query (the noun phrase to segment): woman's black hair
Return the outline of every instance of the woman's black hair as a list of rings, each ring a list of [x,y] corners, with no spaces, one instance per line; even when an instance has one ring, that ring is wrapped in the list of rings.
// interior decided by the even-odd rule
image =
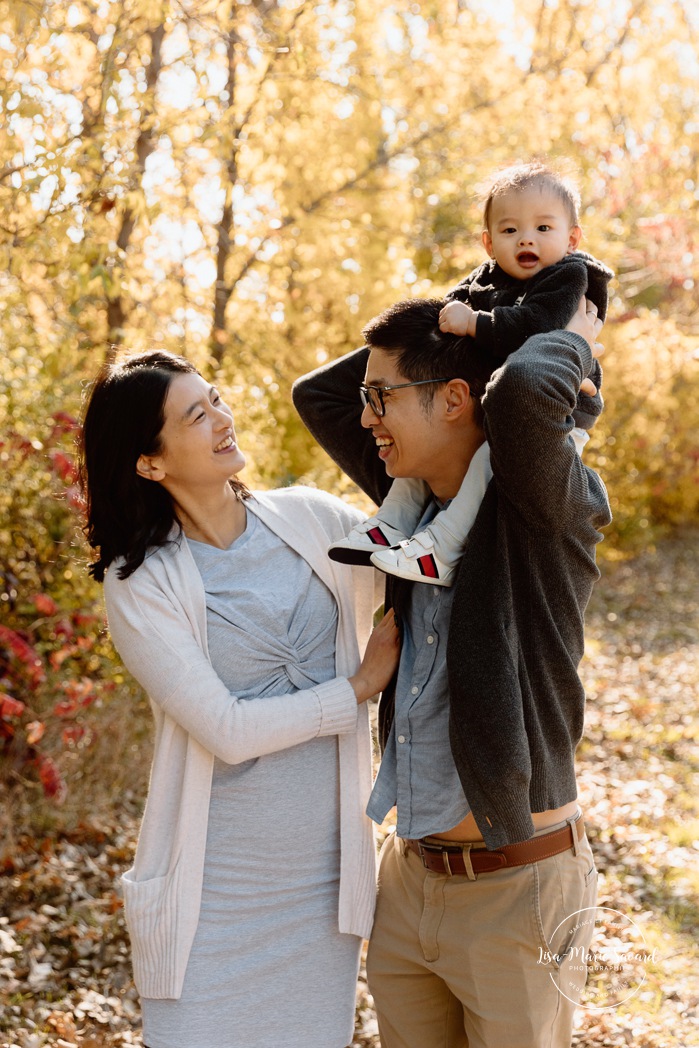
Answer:
[[[161,449],[160,437],[165,417],[165,404],[171,381],[179,374],[197,374],[197,368],[184,358],[164,351],[150,351],[118,362],[104,365],[91,388],[84,415],[80,444],[80,477],[86,504],[85,535],[99,558],[89,567],[90,574],[101,583],[108,567],[116,558],[123,558],[117,575],[124,580],[143,563],[148,549],[166,544],[174,526],[179,524],[172,498],[163,486],[137,475],[137,463],[140,456],[157,454]],[[249,491],[235,479],[229,482],[240,499],[249,498]]]

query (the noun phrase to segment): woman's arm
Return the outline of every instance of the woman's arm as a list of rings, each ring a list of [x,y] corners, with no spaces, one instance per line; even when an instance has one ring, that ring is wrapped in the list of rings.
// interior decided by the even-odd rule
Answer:
[[[126,667],[158,706],[215,756],[232,765],[296,745],[316,737],[354,732],[357,724],[357,706],[388,683],[397,661],[397,630],[385,625],[372,645],[371,639],[363,661],[353,678],[339,677],[295,693],[243,700],[230,693],[217,675],[199,643],[186,613],[151,575],[138,573],[123,582],[111,570],[105,578],[105,593],[111,637]]]

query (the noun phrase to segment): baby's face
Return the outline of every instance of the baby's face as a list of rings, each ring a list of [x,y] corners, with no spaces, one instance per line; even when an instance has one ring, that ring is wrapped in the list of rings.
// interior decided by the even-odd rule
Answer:
[[[564,203],[549,190],[534,185],[520,191],[513,190],[496,197],[492,202],[490,218],[490,229],[483,232],[483,243],[488,253],[507,274],[519,280],[528,280],[543,269],[559,261],[577,248],[582,232],[579,226],[573,225]]]

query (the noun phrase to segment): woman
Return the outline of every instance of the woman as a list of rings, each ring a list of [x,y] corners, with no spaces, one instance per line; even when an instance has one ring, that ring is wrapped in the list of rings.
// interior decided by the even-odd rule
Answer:
[[[331,496],[303,487],[253,495],[235,478],[246,462],[236,442],[231,410],[189,362],[165,352],[150,352],[104,368],[92,389],[85,414],[82,455],[88,538],[98,557],[90,572],[104,584],[110,631],[123,662],[149,694],[155,720],[155,746],[149,793],[133,868],[124,875],[123,886],[136,983],[142,999],[145,1043],[152,1048],[342,1048],[351,1041],[360,942],[372,928],[375,868],[372,835],[364,810],[370,787],[370,743],[365,701],[386,685],[398,662],[398,632],[392,612],[374,629],[360,665],[355,625],[371,630],[371,574],[331,563],[324,550],[354,523],[356,514]]]

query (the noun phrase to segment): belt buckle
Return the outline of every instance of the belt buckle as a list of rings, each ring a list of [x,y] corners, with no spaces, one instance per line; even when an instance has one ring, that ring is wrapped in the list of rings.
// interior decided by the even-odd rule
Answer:
[[[419,855],[426,869],[433,870],[428,864],[425,859],[425,853],[436,854],[441,855],[444,871],[448,876],[452,876],[447,849],[439,845],[426,843],[422,840],[418,840]]]

